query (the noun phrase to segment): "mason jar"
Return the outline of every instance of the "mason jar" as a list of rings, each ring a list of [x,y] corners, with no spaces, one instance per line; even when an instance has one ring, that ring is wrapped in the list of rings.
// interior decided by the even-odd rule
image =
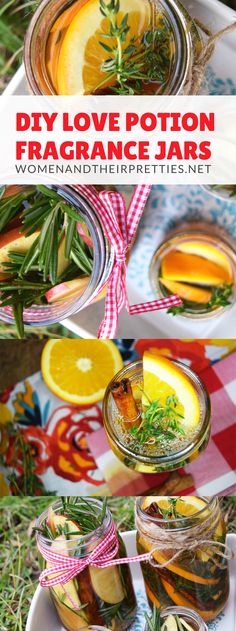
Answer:
[[[158,298],[162,298],[174,293],[178,294],[177,284],[175,287],[175,281],[169,284],[170,290],[163,283],[165,280],[165,269],[163,272],[163,263],[167,256],[177,252],[191,253],[187,245],[195,243],[195,250],[193,256],[194,260],[191,268],[187,263],[184,270],[185,276],[185,280],[179,281],[177,274],[177,267],[173,260],[173,275],[181,286],[181,291],[187,291],[185,300],[185,310],[178,313],[178,317],[185,317],[197,320],[203,320],[219,316],[234,305],[236,298],[236,248],[229,238],[222,230],[208,224],[204,224],[200,222],[184,228],[180,227],[177,231],[172,231],[162,243],[158,246],[153,255],[150,263],[149,272],[149,280],[154,293]],[[212,286],[210,281],[202,283],[201,279],[201,267],[205,273],[209,262],[212,267],[213,259],[204,258],[204,253],[207,249],[215,252],[216,257],[220,257],[216,269],[220,268],[221,274],[221,259],[228,268],[228,272],[225,276],[226,280],[222,280],[222,289],[226,285],[230,285],[230,294],[226,305],[216,304],[210,306],[211,296],[218,285]],[[192,289],[197,288],[197,294],[192,295]],[[184,299],[184,294],[179,293],[180,297]],[[200,269],[198,261],[203,262]],[[224,272],[222,267],[222,279],[224,278]],[[196,256],[197,251],[203,254]],[[212,268],[210,272],[212,275]]]
[[[69,631],[81,631],[85,628],[99,629],[104,628],[112,629],[119,628],[119,631],[126,631],[131,625],[136,615],[136,602],[129,565],[123,564],[104,568],[98,568],[91,565],[80,572],[75,578],[64,584],[56,585],[49,588],[51,598],[55,606],[62,625]],[[107,507],[99,527],[91,532],[79,535],[75,533],[62,542],[61,536],[53,540],[44,536],[41,532],[37,530],[37,542],[42,549],[63,555],[81,559],[88,556],[107,534],[112,524],[112,515]],[[103,502],[95,498],[88,498],[89,502],[99,515],[102,513]],[[37,522],[37,529],[42,528],[48,518],[48,510],[42,513]],[[127,556],[124,544],[118,533],[119,545],[119,550],[116,558]],[[63,504],[59,501],[52,505],[53,512],[59,515]]]
[[[204,621],[200,615],[195,611],[186,607],[170,606],[172,607],[167,607],[161,610],[161,621],[164,626],[165,620],[171,615],[180,617],[182,619],[188,624],[189,624],[194,631],[207,631],[207,627]],[[145,631],[151,631],[151,627],[146,623]],[[153,631],[157,631],[157,629],[153,629]]]
[[[33,94],[53,95],[67,93],[59,90],[53,77],[57,66],[61,47],[66,31],[74,16],[84,5],[86,0],[42,0],[34,14],[30,23],[25,41],[24,58],[26,74],[30,88]],[[192,17],[188,13],[179,0],[160,0],[160,10],[171,34],[171,42],[172,56],[167,80],[161,94],[174,95],[182,93],[191,74],[191,70],[202,47],[201,37]],[[150,21],[156,4],[151,0],[143,0],[144,3],[149,4],[148,10],[150,14]],[[149,93],[148,83],[144,93]],[[130,10],[127,2],[127,12]],[[63,22],[60,27],[60,20]]]
[[[107,282],[111,272],[114,259],[114,251],[108,242],[106,235],[105,228],[96,210],[88,199],[78,191],[68,186],[52,186],[51,188],[57,192],[62,198],[76,209],[86,224],[93,243],[93,266],[88,285],[84,290],[74,294],[70,297],[59,300],[50,304],[36,305],[24,310],[23,317],[24,323],[35,327],[46,326],[56,323],[82,310],[92,302],[104,296],[104,286]],[[0,320],[8,323],[13,324],[14,320],[11,307],[0,307]],[[20,190],[20,187],[7,187],[5,195],[14,194]]]
[[[236,203],[236,185],[222,185],[218,184],[220,185],[202,185],[202,188],[207,192],[213,196],[224,201],[226,201],[230,203]]]
[[[211,421],[211,407],[209,395],[203,383],[196,373],[183,363],[178,361],[172,361],[183,373],[189,380],[194,388],[198,398],[200,410],[200,419],[198,427],[187,435],[176,440],[173,445],[170,443],[160,447],[158,443],[154,444],[144,443],[137,443],[131,434],[125,426],[125,419],[122,419],[118,411],[112,395],[112,388],[114,383],[126,379],[130,381],[133,391],[138,387],[141,389],[143,385],[143,364],[142,359],[129,364],[116,375],[109,384],[104,397],[103,406],[103,415],[104,425],[110,447],[118,458],[128,467],[144,473],[154,473],[178,469],[191,462],[201,454],[207,446],[210,437]],[[158,391],[155,398],[158,400]]]
[[[184,498],[141,497],[136,501],[137,550],[139,554],[150,552],[150,561],[141,561],[141,567],[149,604],[164,607],[174,606],[191,608],[195,611],[207,622],[214,619],[225,607],[229,594],[229,573],[227,557],[222,546],[226,539],[226,529],[218,498],[189,498],[196,506],[188,516],[182,515],[175,516],[176,512],[166,517],[162,509],[162,515],[158,505],[163,507],[163,499],[181,502],[183,507],[188,501],[188,496]]]

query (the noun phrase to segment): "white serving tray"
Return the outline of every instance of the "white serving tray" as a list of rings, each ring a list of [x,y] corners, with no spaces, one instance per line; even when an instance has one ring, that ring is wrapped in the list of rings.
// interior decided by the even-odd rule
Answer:
[[[46,631],[65,631],[65,629],[61,624],[51,601],[48,591],[38,586],[34,595],[29,612],[26,627],[26,631],[42,631],[43,628]],[[209,631],[235,631],[236,613],[236,558],[230,563],[230,597],[224,612],[218,616],[216,620],[208,625]],[[130,631],[144,631],[144,612],[149,610],[146,597],[140,564],[131,564],[131,569],[134,587],[138,603],[138,609],[137,618]],[[121,535],[125,543],[128,555],[132,556],[137,554],[135,531],[130,531]],[[230,534],[227,538],[228,545],[233,549],[235,557],[236,555],[236,535]]]
[[[129,316],[125,311],[121,314],[117,333],[117,337],[136,338],[140,337],[144,338],[165,337],[171,338],[190,337],[235,337],[234,321],[236,312],[236,308],[231,310],[222,317],[199,323],[181,318],[173,318],[168,316],[163,312],[156,312],[139,316]],[[234,32],[221,39],[218,43],[210,65],[209,78],[209,92],[217,94],[236,94],[236,36]],[[234,11],[217,0],[182,0],[182,2],[194,17],[198,18],[201,22],[206,24],[214,32],[236,20],[236,11]],[[104,314],[104,302],[101,301],[76,314],[63,322],[66,327],[81,337],[96,337],[98,328]],[[5,94],[12,95],[29,94],[23,65],[17,72],[5,90]],[[128,280],[127,285],[130,304],[143,302],[144,298],[142,290],[136,286],[128,274]],[[155,236],[154,234],[153,251],[155,248]]]

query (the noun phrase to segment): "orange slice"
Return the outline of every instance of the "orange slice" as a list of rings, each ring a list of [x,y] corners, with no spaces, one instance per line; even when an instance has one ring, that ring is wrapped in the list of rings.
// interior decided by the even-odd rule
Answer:
[[[143,358],[143,369],[144,387],[143,404],[147,406],[147,399],[153,401],[158,400],[165,405],[168,397],[174,394],[178,399],[178,403],[175,410],[184,417],[178,419],[185,430],[194,430],[198,425],[200,421],[200,409],[199,400],[193,385],[183,371],[170,360],[162,356],[156,356],[145,350]]]
[[[183,607],[191,607],[192,609],[191,602],[186,599],[180,592],[176,591],[176,588],[162,578],[161,579],[166,592],[173,602],[177,605]],[[222,608],[222,604],[221,607],[217,609],[219,610],[209,611],[203,611],[194,606],[194,608],[202,617],[205,621],[208,621],[216,617],[221,610]]]
[[[106,73],[101,71],[101,66],[105,61],[111,57],[111,53],[105,51],[99,42],[101,41],[106,45],[112,47],[115,43],[115,39],[110,38],[108,39],[102,36],[109,33],[110,27],[109,20],[101,14],[99,0],[88,0],[77,13],[73,19],[67,31],[62,43],[59,57],[57,73],[57,79],[58,93],[63,95],[84,94],[92,94],[103,81],[103,88],[114,83],[114,78],[109,81]],[[125,14],[128,13],[128,25],[130,29],[123,47],[127,47],[133,37],[140,39],[150,23],[151,15],[151,4],[146,0],[120,0],[120,9],[117,16],[117,22],[120,24]]]
[[[159,280],[171,293],[176,294],[185,300],[197,303],[205,304],[209,302],[212,296],[212,291],[198,287],[195,287],[189,284],[179,283],[181,282],[168,280],[162,277]]]
[[[215,286],[230,282],[231,278],[230,273],[214,262],[208,260],[196,255],[181,252],[176,250],[171,250],[163,259],[161,269],[162,275],[165,279],[170,280],[194,283],[202,285],[208,285]]]
[[[206,243],[202,243],[198,241],[188,241],[181,244],[177,247],[178,250],[187,253],[192,254],[203,257],[215,263],[224,269],[228,273],[231,278],[232,276],[232,270],[230,262],[228,258],[225,253],[216,247]]]
[[[76,404],[90,404],[98,401],[103,398],[108,383],[123,366],[122,358],[118,349],[112,341],[108,340],[70,340],[66,339],[60,340],[54,339],[47,342],[43,350],[41,362],[41,366],[43,377],[47,385],[57,396],[65,401]]]

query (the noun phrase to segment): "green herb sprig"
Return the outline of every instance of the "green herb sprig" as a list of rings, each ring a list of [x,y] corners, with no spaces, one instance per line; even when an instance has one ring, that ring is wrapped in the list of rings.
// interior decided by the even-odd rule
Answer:
[[[165,618],[163,618],[161,613],[161,609],[156,607],[154,603],[152,614],[150,616],[146,613],[145,612],[146,627],[145,631],[168,631],[167,626],[165,623]],[[173,614],[174,618],[176,622],[178,631],[184,631],[184,627],[183,626],[180,618],[177,614]]]
[[[11,226],[10,222],[18,215],[21,226],[18,233],[28,237],[35,233],[35,239],[26,253],[9,251],[9,260],[4,265],[4,271],[10,274],[10,278],[0,282],[0,302],[2,307],[11,306],[14,314],[18,337],[22,338],[24,334],[23,311],[35,304],[46,305],[45,293],[55,285],[66,280],[72,280],[82,274],[90,275],[93,267],[93,252],[82,239],[79,234],[76,227],[77,222],[82,219],[76,210],[55,191],[44,186],[36,187],[28,187],[27,190],[5,198],[0,198],[0,232]],[[62,243],[64,248],[64,254],[68,262],[66,269],[59,276],[58,272],[59,250]],[[4,193],[4,188],[0,193]]]
[[[111,85],[111,91],[121,95],[126,95],[141,94],[143,91],[143,84],[146,82],[155,81],[164,87],[167,81],[169,75],[170,59],[170,34],[167,27],[164,22],[157,28],[154,23],[150,25],[150,29],[145,32],[141,38],[135,37],[128,38],[130,30],[128,12],[119,22],[118,17],[120,9],[120,4],[119,0],[110,0],[106,4],[105,0],[100,0],[100,13],[109,20],[109,29],[108,33],[101,32],[101,36],[105,41],[100,40],[99,44],[109,55],[108,59],[101,64],[101,71],[107,75],[96,88],[97,92],[107,85]]]
[[[179,401],[176,395],[167,396],[165,404],[164,406],[159,400],[152,401],[141,415],[142,420],[139,426],[130,428],[130,432],[137,441],[141,444],[147,443],[152,441],[156,442],[164,440],[171,441],[175,439],[179,435],[184,436],[185,432],[179,420],[185,418],[176,409]]]
[[[212,297],[204,307],[205,310],[211,310],[215,307],[224,307],[230,305],[232,302],[228,299],[232,296],[233,288],[233,284],[229,284],[225,283],[224,285],[218,287],[214,287],[212,291]],[[185,312],[189,310],[189,302],[183,299],[182,301],[182,305],[170,307],[167,312],[175,316]]]

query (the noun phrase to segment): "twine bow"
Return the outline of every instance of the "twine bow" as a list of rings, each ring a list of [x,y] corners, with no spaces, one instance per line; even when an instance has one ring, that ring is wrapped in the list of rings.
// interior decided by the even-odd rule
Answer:
[[[145,207],[146,202],[150,192],[151,186],[147,185],[136,185],[131,201],[127,210],[123,196],[120,193],[111,191],[103,191],[98,193],[94,187],[87,185],[77,185],[73,187],[80,192],[93,206],[97,212],[104,226],[108,240],[114,251],[114,261],[112,270],[108,281],[105,308],[104,318],[99,328],[98,333],[98,338],[114,338],[117,330],[119,315],[124,306],[131,315],[163,309],[183,304],[178,295],[172,295],[166,298],[138,304],[130,306],[128,300],[126,284],[126,255],[134,239],[138,225]],[[100,286],[98,294],[102,289]]]

